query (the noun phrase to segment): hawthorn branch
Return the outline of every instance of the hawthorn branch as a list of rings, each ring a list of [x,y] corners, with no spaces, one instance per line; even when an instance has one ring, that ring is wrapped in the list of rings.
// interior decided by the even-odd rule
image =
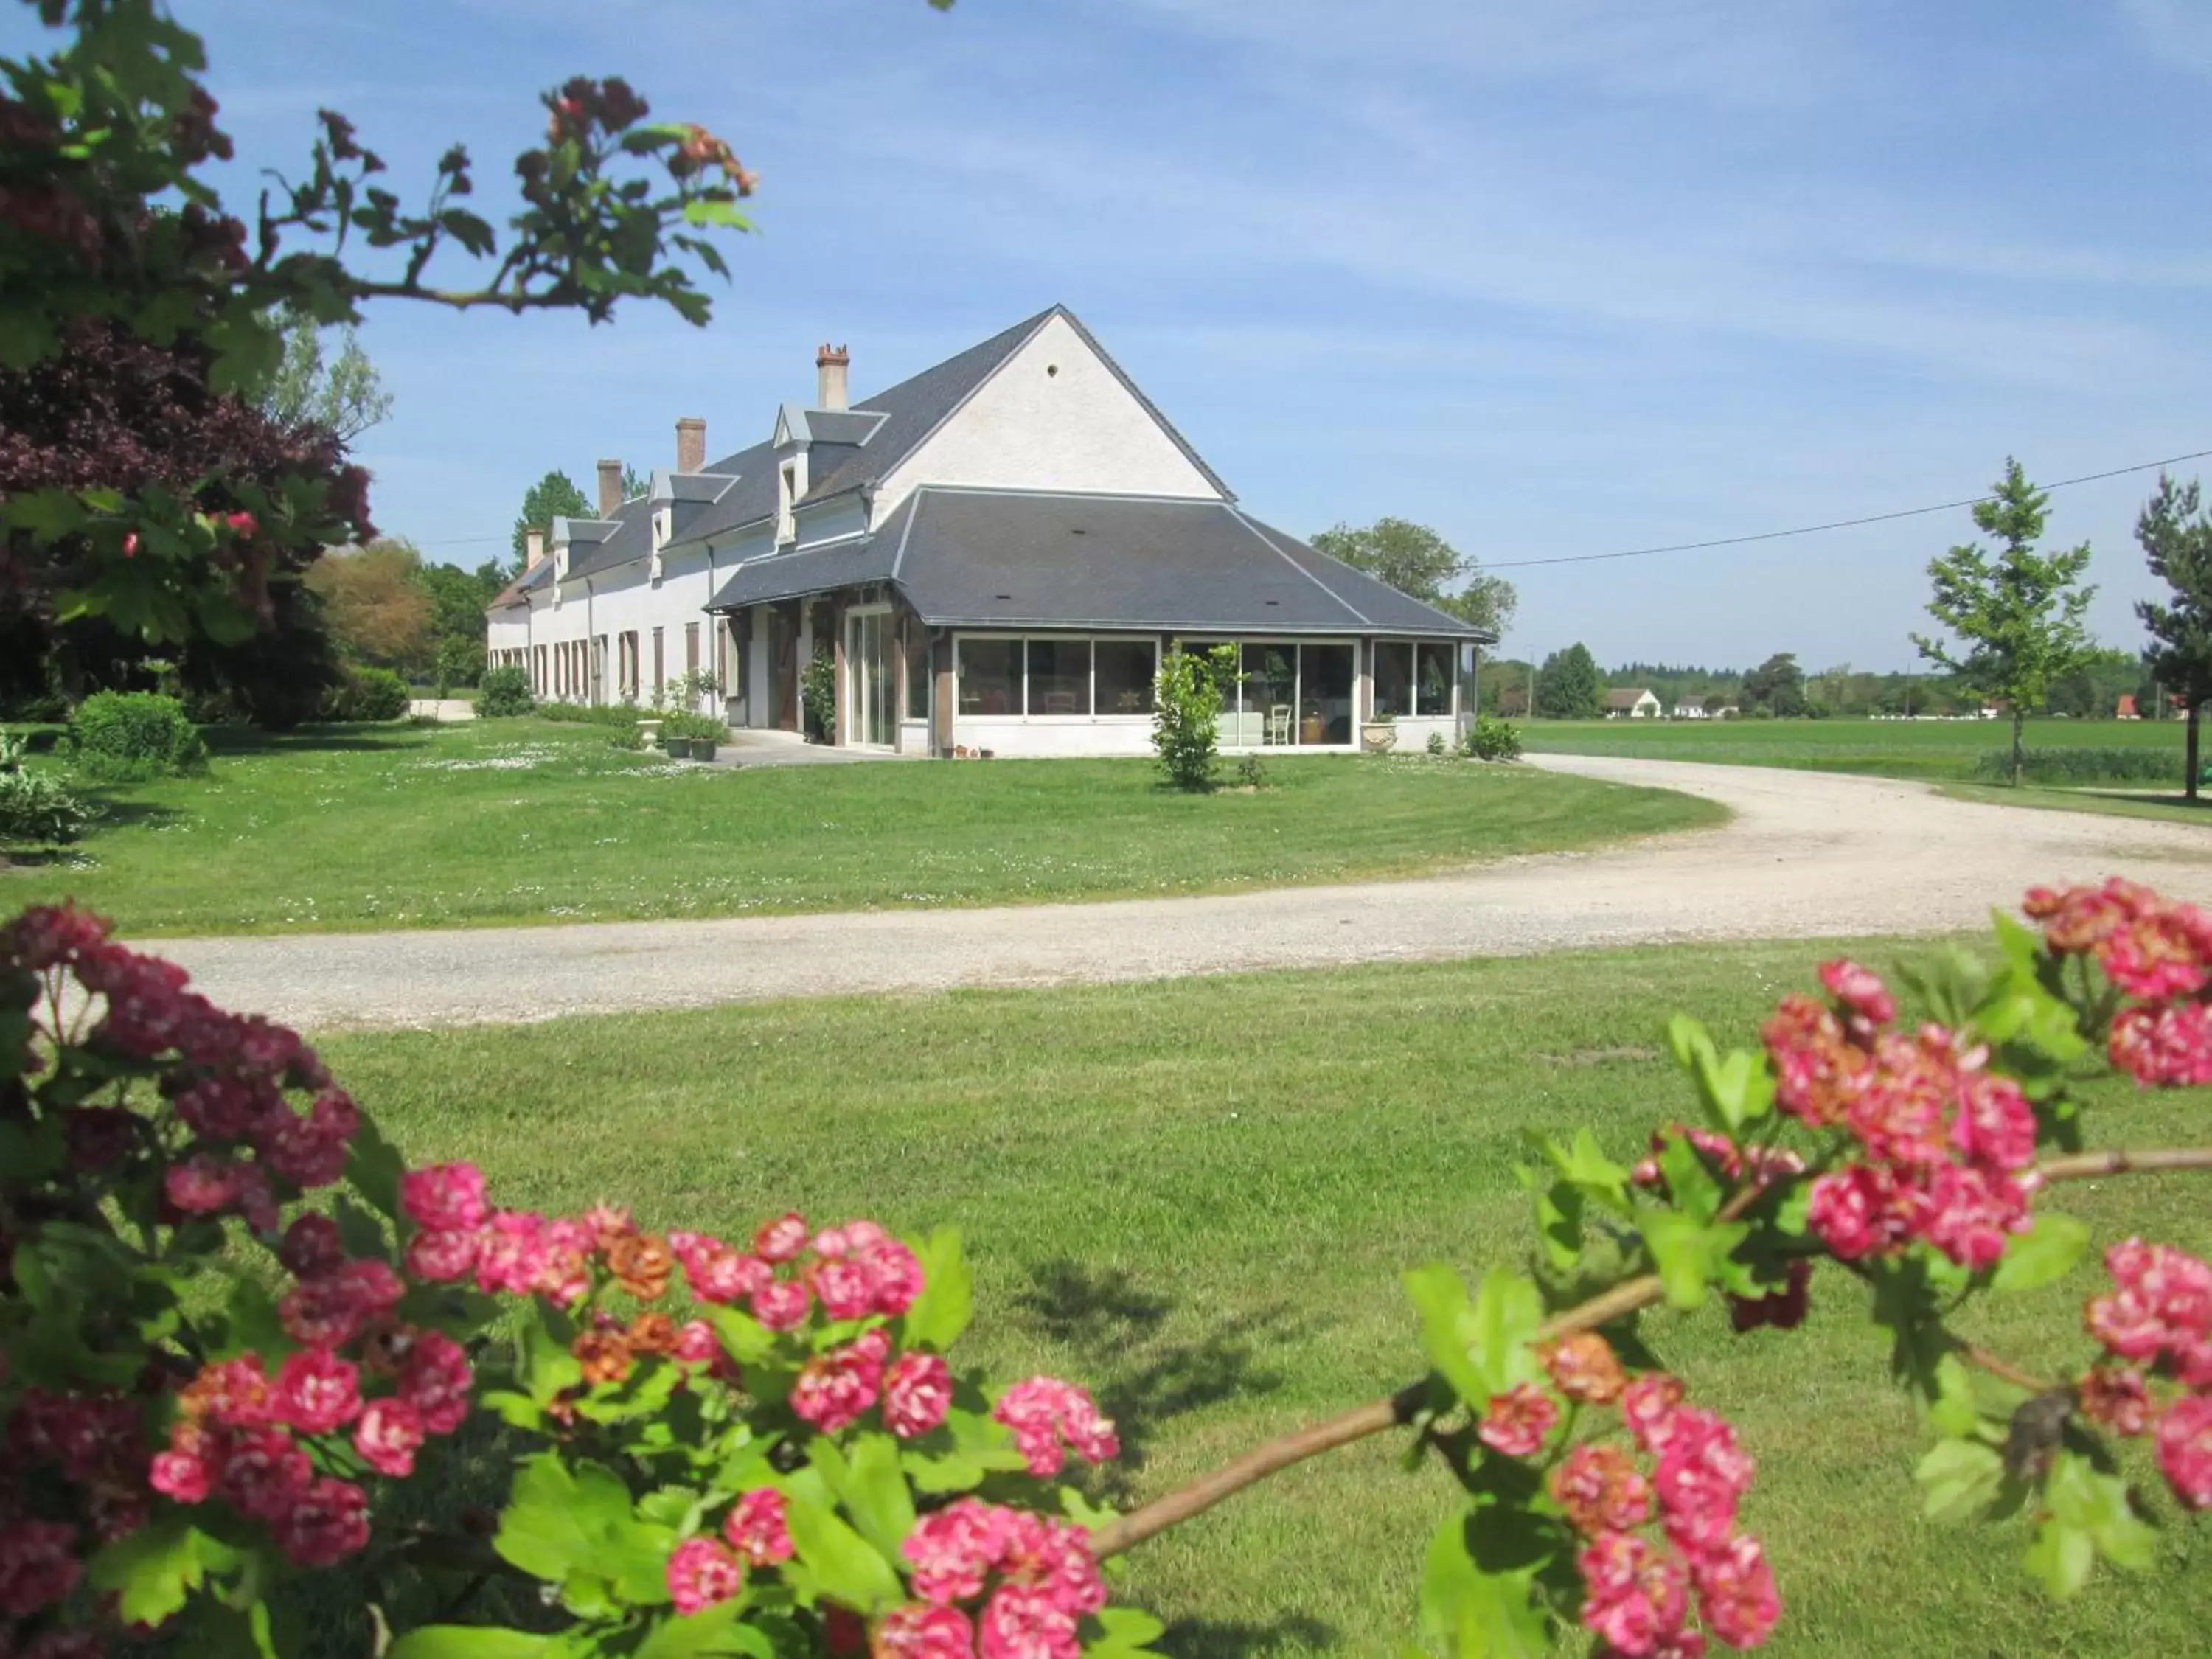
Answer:
[[[1123,1552],[1212,1507],[1288,1467],[1376,1434],[1411,1424],[1430,1395],[1425,1378],[1354,1409],[1264,1443],[1232,1462],[1111,1522],[1092,1534],[1091,1553],[1101,1560]],[[2047,1183],[2127,1174],[2212,1170],[2212,1147],[2110,1152],[2070,1155],[2047,1160],[2036,1167]],[[1657,1274],[1644,1274],[1624,1281],[1585,1303],[1556,1315],[1538,1330],[1538,1344],[1599,1326],[1663,1301],[1664,1287]],[[1991,1374],[2039,1395],[2052,1385],[2012,1366],[2003,1358],[1969,1345],[1961,1356]],[[1769,1188],[1755,1182],[1739,1190],[1715,1218],[1717,1224],[1735,1219]]]

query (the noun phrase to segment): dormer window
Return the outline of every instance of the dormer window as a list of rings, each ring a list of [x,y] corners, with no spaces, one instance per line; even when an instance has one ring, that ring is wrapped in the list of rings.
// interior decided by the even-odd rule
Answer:
[[[779,468],[778,510],[776,540],[780,544],[792,541],[795,537],[795,521],[793,508],[798,489],[796,463],[787,462]]]

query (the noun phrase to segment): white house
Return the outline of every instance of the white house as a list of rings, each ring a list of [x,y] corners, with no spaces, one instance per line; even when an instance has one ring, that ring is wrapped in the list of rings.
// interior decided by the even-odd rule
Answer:
[[[1648,689],[1634,688],[1610,689],[1606,694],[1603,708],[1606,718],[1655,719],[1661,717],[1662,704],[1655,694]]]
[[[1235,643],[1244,678],[1221,727],[1224,749],[1355,749],[1362,721],[1390,716],[1401,749],[1455,737],[1473,721],[1476,650],[1495,636],[1402,594],[1255,519],[1069,311],[1057,306],[869,398],[847,398],[848,350],[822,347],[813,406],[781,405],[767,439],[708,464],[705,422],[678,420],[674,466],[654,471],[645,495],[622,500],[620,461],[600,462],[599,518],[555,520],[546,547],[486,613],[490,660],[526,668],[540,697],[587,702],[654,702],[689,670],[710,678],[732,726],[799,731],[802,669],[819,652],[836,664],[838,744],[933,754],[1115,755],[1148,753],[1153,684],[1163,651]]]
[[[1672,707],[1669,712],[1669,718],[1677,720],[1699,720],[1710,718],[1709,712],[1701,702],[1678,702]]]

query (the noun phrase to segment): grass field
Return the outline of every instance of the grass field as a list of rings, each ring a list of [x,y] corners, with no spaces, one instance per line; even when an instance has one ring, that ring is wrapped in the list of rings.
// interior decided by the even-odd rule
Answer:
[[[414,1157],[477,1159],[505,1202],[572,1211],[604,1197],[634,1200],[647,1222],[741,1232],[787,1204],[825,1218],[872,1212],[903,1231],[957,1222],[979,1270],[979,1322],[963,1351],[1005,1381],[1042,1369],[1091,1382],[1125,1428],[1124,1500],[1157,1494],[1269,1436],[1377,1395],[1420,1370],[1401,1269],[1440,1257],[1468,1270],[1523,1257],[1528,1208],[1512,1176],[1524,1131],[1593,1127],[1614,1157],[1633,1156],[1642,1130],[1687,1100],[1656,1044],[1665,1015],[1686,1007],[1743,1042],[1782,988],[1808,983],[1818,947],[1796,945],[1661,950],[1078,989],[804,1003],[535,1025],[333,1038],[322,1046],[335,1071]],[[1921,1522],[1911,1470],[1924,1443],[1850,1283],[1831,1271],[1814,1281],[1814,1314],[1802,1331],[1731,1338],[1721,1314],[1650,1316],[1645,1328],[1705,1402],[1732,1415],[1762,1467],[1745,1514],[1775,1555],[1788,1612],[1767,1650],[1780,1659],[2202,1652],[2212,1541],[2203,1525],[2168,1529],[2154,1572],[2125,1583],[2102,1575],[2075,1601],[2047,1604],[2017,1570],[2020,1533],[1938,1530]],[[1172,1620],[1171,1650],[1184,1656],[1397,1653],[1412,1632],[1422,1547],[1451,1499],[1438,1472],[1399,1473],[1400,1444],[1372,1442],[1305,1465],[1139,1549],[1118,1594]],[[2202,1252],[2212,1248],[2212,1204],[2178,1176],[2067,1188],[2065,1204],[2107,1237],[2137,1229]],[[2090,1273],[1984,1312],[1972,1333],[2024,1364],[2056,1370],[2087,1358],[2075,1311]],[[2203,1140],[2207,1096],[2101,1089],[2092,1141],[2148,1145]]]
[[[1943,781],[1970,779],[1981,756],[2009,747],[2009,725],[2005,721],[1827,720],[1693,721],[1527,721],[1520,728],[1530,752],[1593,754],[1784,767]],[[2179,722],[2040,720],[2027,721],[2024,739],[2027,748],[2098,747],[2163,750],[2173,756],[2172,778],[2179,786],[2184,727]]]
[[[1190,797],[1161,787],[1150,763],[1132,760],[708,769],[612,750],[605,728],[523,720],[476,726],[338,728],[276,740],[216,732],[213,775],[139,787],[109,796],[110,817],[68,858],[0,872],[0,896],[11,907],[71,894],[116,919],[132,935],[382,928],[1031,902],[1235,889],[1394,875],[1720,822],[1722,809],[1677,794],[1427,757],[1318,757],[1269,763],[1267,788]]]

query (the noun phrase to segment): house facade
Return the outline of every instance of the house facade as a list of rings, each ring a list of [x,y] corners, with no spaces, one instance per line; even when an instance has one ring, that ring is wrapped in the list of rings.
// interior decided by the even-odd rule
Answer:
[[[1354,750],[1362,723],[1389,716],[1401,749],[1460,737],[1474,720],[1476,653],[1494,637],[1328,557],[1245,512],[1232,492],[1071,313],[1058,306],[869,398],[848,398],[848,352],[822,348],[813,404],[781,406],[765,440],[709,462],[704,421],[678,421],[674,466],[654,471],[646,495],[622,500],[620,462],[600,463],[599,517],[556,520],[528,568],[486,613],[489,660],[525,668],[542,699],[717,708],[736,728],[799,732],[805,666],[819,654],[834,665],[836,743],[924,755],[1075,756],[1149,753],[1153,681],[1166,651],[1234,644],[1243,675],[1221,719],[1224,750]]]
[[[1603,705],[1605,718],[1656,719],[1662,717],[1662,708],[1659,699],[1650,690],[1640,688],[1618,688],[1607,690]]]

